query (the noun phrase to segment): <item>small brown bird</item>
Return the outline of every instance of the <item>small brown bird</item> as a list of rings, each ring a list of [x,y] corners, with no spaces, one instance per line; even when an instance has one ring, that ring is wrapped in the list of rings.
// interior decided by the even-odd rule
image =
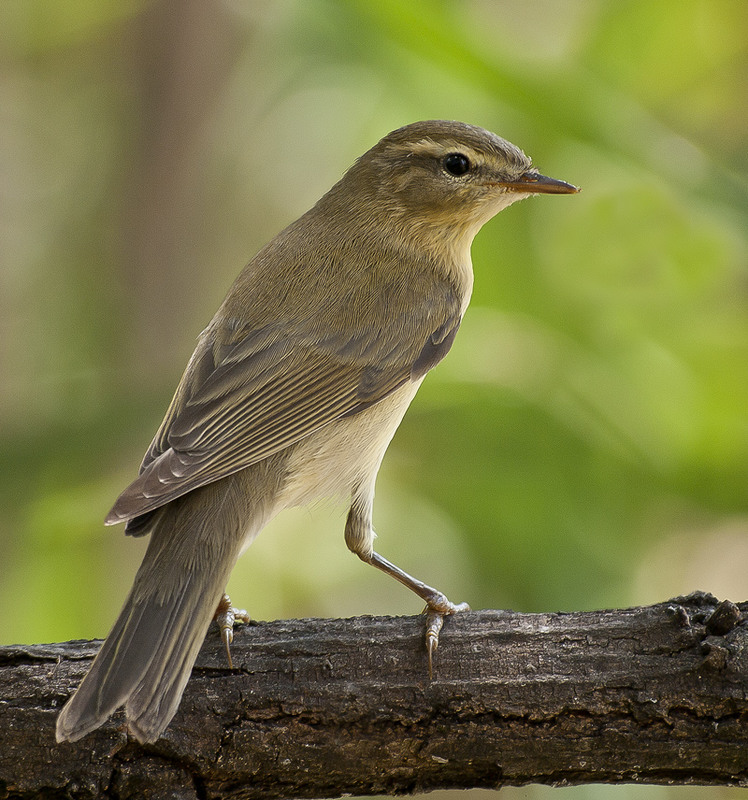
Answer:
[[[131,733],[141,742],[156,741],[174,716],[206,632],[220,602],[226,642],[231,641],[231,610],[221,598],[235,562],[269,520],[283,509],[331,496],[348,496],[351,504],[345,527],[346,544],[357,556],[397,579],[427,603],[426,640],[430,664],[444,616],[465,609],[387,561],[373,550],[372,508],[376,476],[386,448],[426,373],[448,353],[468,304],[473,284],[470,244],[481,226],[509,204],[537,193],[565,194],[579,191],[572,185],[540,175],[517,147],[486,130],[454,121],[423,121],[393,131],[360,158],[312,209],[280,233],[247,264],[201,337],[163,421],[143,459],[138,477],[120,496],[106,519],[107,524],[126,522],[126,534],[152,537],[124,608],[84,680],[57,718],[57,741],[75,741],[95,729],[123,704]]]

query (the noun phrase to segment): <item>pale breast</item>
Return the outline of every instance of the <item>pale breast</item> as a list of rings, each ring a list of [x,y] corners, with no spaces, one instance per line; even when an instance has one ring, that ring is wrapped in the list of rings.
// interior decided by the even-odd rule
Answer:
[[[296,446],[287,463],[288,478],[279,495],[277,509],[305,505],[323,498],[348,496],[354,487],[367,482],[373,483],[387,447],[420,385],[420,380],[408,383],[378,403],[355,415],[334,422],[308,437]]]

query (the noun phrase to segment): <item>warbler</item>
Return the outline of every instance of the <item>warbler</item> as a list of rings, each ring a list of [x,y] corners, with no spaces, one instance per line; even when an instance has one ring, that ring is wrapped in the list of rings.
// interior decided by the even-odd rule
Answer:
[[[273,238],[244,268],[200,338],[165,416],[142,461],[138,477],[120,494],[105,523],[126,522],[126,534],[151,537],[125,605],[84,680],[57,717],[57,741],[75,741],[100,726],[123,704],[130,732],[142,743],[158,740],[175,714],[208,627],[218,612],[228,645],[234,611],[223,593],[235,561],[280,510],[332,496],[350,500],[344,538],[350,551],[412,589],[426,604],[426,646],[430,665],[444,616],[467,608],[399,569],[373,550],[372,509],[376,476],[387,447],[424,377],[449,351],[469,302],[474,279],[469,248],[480,227],[505,207],[532,194],[573,194],[578,188],[540,174],[520,149],[489,131],[456,121],[420,121],[395,130],[360,157],[315,206]]]

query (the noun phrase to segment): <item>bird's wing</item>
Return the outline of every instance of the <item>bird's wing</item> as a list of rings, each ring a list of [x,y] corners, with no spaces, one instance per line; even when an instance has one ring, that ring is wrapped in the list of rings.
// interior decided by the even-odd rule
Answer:
[[[271,323],[233,337],[230,343],[218,346],[214,336],[204,335],[190,362],[164,420],[143,461],[139,477],[120,495],[106,520],[107,525],[137,518],[203,485],[216,481],[273,455],[337,419],[357,413],[379,401],[410,380],[419,379],[448,352],[461,318],[455,299],[434,320],[433,307],[407,314],[407,321],[396,321],[385,330],[375,330],[363,321],[344,334],[319,333],[312,318],[303,323]]]

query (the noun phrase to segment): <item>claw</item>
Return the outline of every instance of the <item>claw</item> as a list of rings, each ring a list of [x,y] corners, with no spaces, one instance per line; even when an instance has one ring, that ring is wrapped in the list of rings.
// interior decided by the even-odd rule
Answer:
[[[445,603],[442,608],[435,608],[428,605],[424,610],[426,617],[426,627],[425,638],[428,661],[429,680],[433,680],[433,657],[438,647],[439,641],[439,635],[444,623],[445,617],[452,614],[471,610],[467,603],[454,604],[445,599]]]
[[[439,638],[439,634],[442,628],[444,620],[444,614],[433,610],[427,607],[426,612],[426,632],[425,636],[428,660],[428,664],[429,680],[433,680],[433,655],[438,648]]]
[[[444,594],[414,578],[375,552],[369,550],[363,551],[350,544],[349,545],[363,560],[393,577],[419,596],[427,603],[424,612],[426,616],[426,644],[428,659],[429,679],[433,680],[433,655],[437,649],[439,636],[445,616],[470,610],[467,603],[453,604]],[[352,516],[356,508],[355,503],[349,515],[348,526],[351,522]],[[346,527],[346,537],[350,533]],[[366,524],[371,524],[369,519]]]
[[[233,641],[233,629],[234,625],[237,621],[247,623],[250,621],[250,617],[246,610],[234,608],[228,595],[224,594],[221,599],[214,615],[214,619],[221,631],[221,636],[225,646],[229,668],[233,670],[233,663],[231,655],[230,646]]]
[[[227,624],[221,624],[221,634],[224,642],[229,668],[233,670],[233,663],[231,655],[230,646],[233,641],[233,623],[229,623]]]

